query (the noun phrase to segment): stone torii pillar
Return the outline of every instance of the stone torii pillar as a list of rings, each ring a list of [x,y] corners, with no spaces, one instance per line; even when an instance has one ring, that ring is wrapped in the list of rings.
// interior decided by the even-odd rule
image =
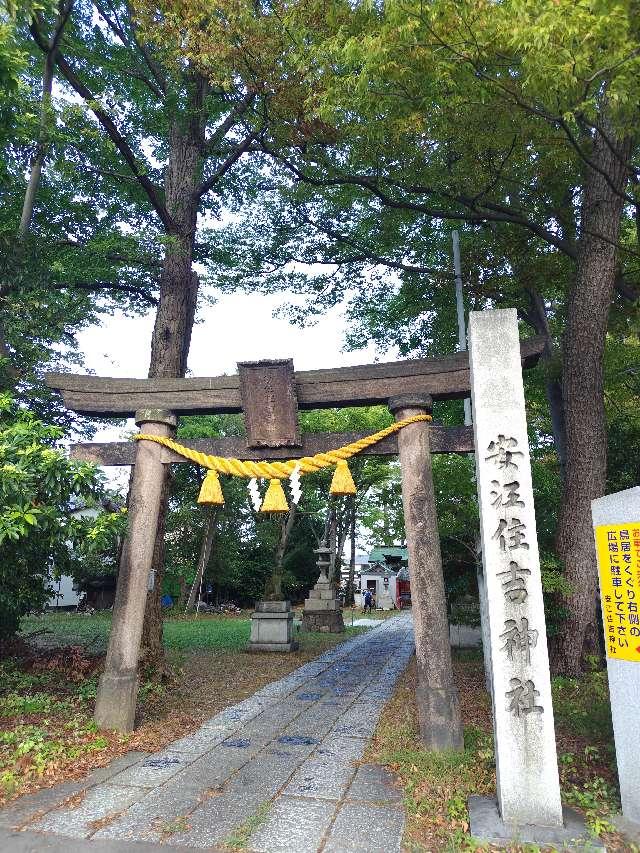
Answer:
[[[404,427],[398,434],[398,450],[402,476],[402,492],[410,578],[418,677],[416,696],[422,741],[428,749],[436,751],[463,749],[463,734],[457,690],[454,686],[449,632],[432,472],[429,432],[431,426],[426,422],[418,422]],[[390,398],[389,407],[397,421],[421,414],[431,414],[432,400],[429,395],[418,394]]]
[[[125,541],[113,610],[112,624],[104,671],[99,683],[94,718],[101,729],[115,729],[124,733],[133,731],[138,687],[137,670],[149,576],[151,570],[164,476],[162,458],[163,447],[155,443],[142,441],[137,444],[134,472],[130,491],[129,510],[129,530]],[[145,410],[136,412],[136,423],[144,433],[166,436],[173,436],[177,422],[176,414],[163,410]]]

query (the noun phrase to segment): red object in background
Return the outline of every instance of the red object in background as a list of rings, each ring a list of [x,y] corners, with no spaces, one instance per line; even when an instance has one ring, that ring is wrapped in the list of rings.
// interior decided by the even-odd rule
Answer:
[[[396,580],[396,606],[400,609],[411,607],[411,597],[410,584],[409,580]]]

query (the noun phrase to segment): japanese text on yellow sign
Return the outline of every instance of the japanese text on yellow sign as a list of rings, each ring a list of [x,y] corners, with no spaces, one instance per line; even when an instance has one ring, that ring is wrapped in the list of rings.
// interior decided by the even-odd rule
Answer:
[[[640,662],[640,521],[627,524],[599,526],[595,528],[596,547],[598,559],[602,607],[607,657]]]

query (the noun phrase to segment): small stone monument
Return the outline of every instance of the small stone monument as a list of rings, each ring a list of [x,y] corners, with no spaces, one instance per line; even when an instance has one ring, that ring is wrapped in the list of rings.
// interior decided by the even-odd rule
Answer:
[[[592,513],[598,562],[611,708],[623,816],[615,821],[619,830],[640,841],[640,749],[638,735],[639,726],[637,704],[640,693],[640,486],[592,500]]]
[[[385,583],[377,601],[377,607],[385,611],[394,609],[395,603],[391,594],[389,586],[389,579],[387,575],[384,579]]]
[[[298,649],[298,643],[293,638],[293,615],[290,602],[282,599],[281,582],[281,576],[275,573],[267,583],[264,600],[256,602],[255,610],[251,617],[251,632],[248,652],[291,652]]]
[[[313,552],[318,555],[317,563],[320,570],[320,577],[305,602],[302,619],[302,632],[320,632],[341,633],[345,630],[343,618],[339,603],[336,597],[335,587],[328,578],[328,570],[330,563],[330,549],[322,546]]]

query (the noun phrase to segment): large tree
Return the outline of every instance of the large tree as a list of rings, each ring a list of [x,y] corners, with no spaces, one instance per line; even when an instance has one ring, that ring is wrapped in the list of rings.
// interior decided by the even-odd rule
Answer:
[[[127,225],[135,228],[134,219],[138,215],[148,229],[147,242],[161,248],[156,316],[151,345],[149,377],[179,377],[185,374],[199,281],[192,264],[197,257],[198,215],[206,211],[213,221],[219,216],[227,193],[231,193],[227,177],[260,134],[262,120],[256,108],[258,98],[242,83],[216,87],[190,63],[172,53],[156,49],[126,2],[89,2],[78,0],[68,10],[66,25],[56,43],[55,62],[59,87],[67,99],[59,118],[75,139],[64,151],[68,161],[94,184],[126,195],[133,209]],[[161,626],[159,602],[163,562],[163,530],[161,523],[153,563],[158,583],[148,602],[145,639],[151,655],[161,654]],[[30,26],[32,37],[45,56],[50,56],[50,35],[53,25],[45,13],[35,13]],[[163,506],[169,495],[165,484]]]
[[[250,80],[274,65],[267,50],[257,65],[249,48],[257,30],[271,39],[282,70],[277,98],[268,107],[278,126],[262,144],[275,161],[270,182],[289,192],[303,182],[334,201],[338,234],[348,239],[353,218],[390,209],[419,221],[487,224],[525,231],[548,253],[561,253],[572,267],[565,285],[561,375],[552,402],[563,417],[556,419],[564,465],[564,487],[556,541],[570,587],[565,597],[567,629],[557,648],[556,667],[575,674],[596,639],[595,556],[591,532],[590,501],[604,492],[606,479],[606,440],[602,366],[609,311],[615,288],[629,297],[638,297],[627,261],[638,256],[637,234],[624,241],[625,254],[618,252],[622,216],[638,207],[630,179],[636,175],[639,47],[636,3],[595,4],[568,0],[432,2],[396,0],[384,4],[311,4],[305,3],[233,4],[242,9],[233,58],[236,72]],[[220,73],[210,55],[221,31],[219,16],[206,16],[198,3],[187,0],[182,4],[181,32],[188,55],[205,54],[212,75]],[[544,301],[533,293],[529,314],[544,332]],[[326,233],[326,222],[314,221]],[[292,92],[299,103],[292,109]]]

